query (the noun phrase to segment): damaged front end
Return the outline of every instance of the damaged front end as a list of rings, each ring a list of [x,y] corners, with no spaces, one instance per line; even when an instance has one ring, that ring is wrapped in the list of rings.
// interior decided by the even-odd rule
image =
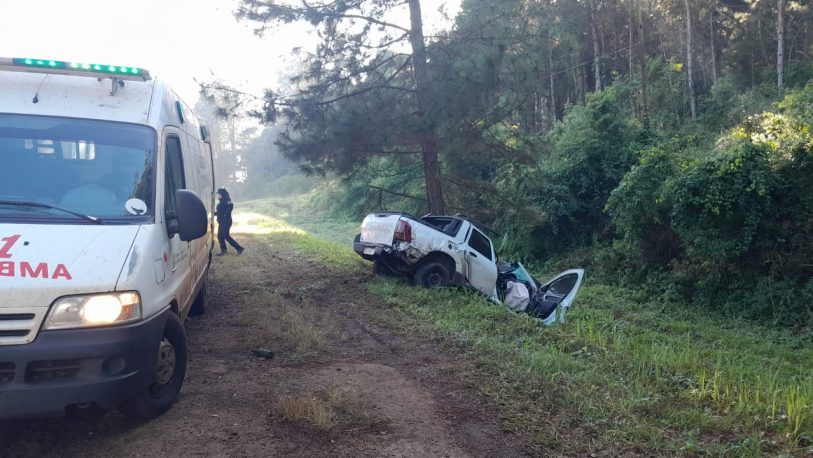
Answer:
[[[582,282],[584,274],[584,269],[572,269],[562,272],[543,285],[533,277],[520,262],[513,263],[500,263],[497,284],[498,295],[501,304],[518,313],[525,313],[540,320],[547,325],[564,320],[566,312],[572,303]]]

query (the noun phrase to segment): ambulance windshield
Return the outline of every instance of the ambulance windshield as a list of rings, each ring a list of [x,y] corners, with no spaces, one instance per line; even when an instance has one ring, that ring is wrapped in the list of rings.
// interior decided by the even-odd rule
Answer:
[[[101,219],[105,222],[123,224],[141,222],[153,216],[154,198],[154,177],[156,141],[154,131],[144,126],[104,121],[9,114],[0,114],[0,201],[34,202],[46,205],[0,205],[0,220],[43,222],[66,219],[71,215],[49,208],[53,206]]]

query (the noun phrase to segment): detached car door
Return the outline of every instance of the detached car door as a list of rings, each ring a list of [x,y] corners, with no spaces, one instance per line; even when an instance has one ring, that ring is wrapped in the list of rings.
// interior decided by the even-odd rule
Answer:
[[[468,277],[467,279],[471,286],[490,297],[495,296],[496,284],[498,273],[493,249],[491,241],[475,227],[472,227],[467,241],[468,246],[465,257],[468,265]]]
[[[557,321],[562,321],[567,309],[572,303],[581,284],[584,274],[584,269],[571,269],[561,273],[539,288],[532,299],[527,310],[527,313],[542,320],[546,324],[551,324]]]

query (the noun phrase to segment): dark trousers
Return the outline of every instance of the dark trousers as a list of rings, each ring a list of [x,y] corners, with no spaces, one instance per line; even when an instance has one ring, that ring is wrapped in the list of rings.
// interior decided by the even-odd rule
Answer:
[[[230,236],[229,232],[231,227],[231,223],[227,224],[219,224],[218,229],[218,238],[221,252],[226,252],[227,250],[226,242],[228,242],[234,249],[241,252],[243,248]]]

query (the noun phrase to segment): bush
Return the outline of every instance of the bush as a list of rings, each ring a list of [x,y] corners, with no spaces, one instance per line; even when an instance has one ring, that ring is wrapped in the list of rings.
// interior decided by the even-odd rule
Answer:
[[[677,180],[673,194],[674,206],[671,212],[671,224],[683,243],[688,257],[712,260],[719,263],[729,263],[739,261],[753,250],[756,237],[769,237],[765,222],[771,218],[773,198],[782,185],[770,167],[765,149],[749,142],[741,141],[730,146],[719,156],[703,163]]]
[[[640,162],[626,174],[619,185],[612,193],[605,208],[618,232],[630,245],[635,255],[640,256],[641,267],[650,267],[656,265],[665,265],[681,252],[681,244],[672,227],[670,215],[673,205],[674,178],[677,174],[679,163],[676,148],[669,144],[665,144],[642,151]]]
[[[641,152],[639,163],[626,174],[608,200],[606,210],[623,241],[614,244],[604,258],[621,267],[626,279],[645,280],[656,290],[680,294],[695,301],[733,314],[772,319],[782,325],[803,325],[811,321],[811,260],[813,256],[813,176],[813,84],[801,90],[790,92],[772,111],[748,117],[710,149],[702,138],[673,139]]]

